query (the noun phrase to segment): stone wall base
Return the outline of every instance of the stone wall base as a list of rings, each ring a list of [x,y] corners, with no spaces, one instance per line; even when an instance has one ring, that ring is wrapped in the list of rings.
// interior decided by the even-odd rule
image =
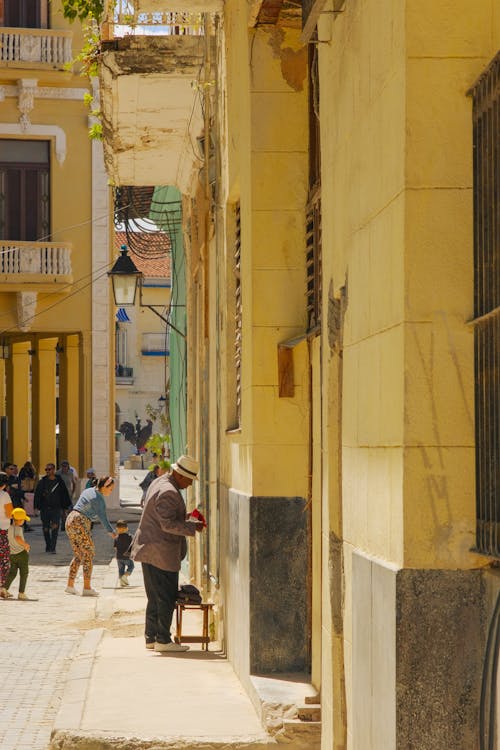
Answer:
[[[491,605],[491,587],[499,584],[488,580],[484,570],[396,570],[354,551],[352,562],[352,599],[353,603],[352,664],[353,750],[450,750],[476,750],[479,746],[479,708],[486,633]]]

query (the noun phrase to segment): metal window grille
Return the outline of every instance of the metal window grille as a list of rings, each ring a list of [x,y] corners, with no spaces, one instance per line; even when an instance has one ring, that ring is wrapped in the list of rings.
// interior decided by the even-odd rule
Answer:
[[[237,425],[241,425],[241,376],[242,354],[242,301],[241,278],[241,218],[240,203],[238,202],[235,207],[235,230],[234,253],[234,270],[235,292],[235,335],[234,350],[235,372],[235,397],[236,417]]]
[[[474,195],[474,310],[475,344],[476,494],[477,515],[476,540],[477,551],[500,557],[500,376],[500,52],[469,92],[473,99]]]
[[[319,330],[321,322],[321,279],[322,275],[321,262],[321,202],[319,198],[314,201],[309,203],[306,210],[306,265],[307,287],[307,311],[308,331],[312,331]]]
[[[306,278],[307,288],[306,295],[308,332],[319,332],[321,323],[321,299],[322,273],[321,250],[322,243],[321,220],[321,160],[319,102],[319,79],[317,45],[311,45],[309,51],[309,199],[306,209]]]

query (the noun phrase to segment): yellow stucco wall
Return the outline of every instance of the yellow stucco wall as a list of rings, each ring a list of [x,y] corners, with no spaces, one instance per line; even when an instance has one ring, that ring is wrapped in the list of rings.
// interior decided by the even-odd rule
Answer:
[[[50,140],[50,242],[71,243],[72,285],[54,285],[54,291],[48,291],[46,284],[37,296],[36,316],[32,320],[30,330],[24,333],[19,331],[16,307],[16,297],[7,284],[0,286],[0,298],[1,332],[8,338],[19,337],[28,339],[36,334],[53,334],[55,341],[66,334],[78,334],[89,342],[92,330],[92,270],[92,233],[93,221],[92,204],[92,145],[88,135],[88,109],[83,101],[83,93],[89,89],[88,79],[66,70],[52,70],[44,64],[4,66],[0,63],[0,84],[10,87],[2,105],[2,121],[7,127],[19,124],[18,96],[12,95],[19,79],[36,79],[38,87],[53,92],[52,96],[34,98],[34,105],[28,115],[32,125],[24,132],[12,135],[2,134],[0,125],[0,138]],[[92,358],[88,349],[86,356],[80,358],[77,389],[69,388],[81,403],[86,405],[82,412],[73,402],[72,430],[80,431],[80,439],[75,442],[74,437],[62,444],[74,448],[70,459],[73,465],[81,470],[91,462],[91,403],[86,396],[92,377]],[[81,24],[71,25],[64,20],[57,4],[50,4],[50,28],[73,32],[73,55],[77,54],[82,42]],[[65,157],[61,164],[56,153],[56,135],[37,133],[38,126],[49,126],[63,132],[66,139]],[[14,459],[22,464],[28,455],[15,455]],[[65,89],[81,91],[81,95],[73,91],[67,99],[64,94]],[[40,457],[42,463],[50,458],[42,449]],[[101,219],[107,220],[107,206],[101,210]],[[112,455],[105,458],[106,464],[113,466]],[[107,339],[102,345],[109,347],[112,339]],[[50,440],[46,450],[53,452]],[[36,287],[31,285],[29,291],[36,291]],[[47,397],[52,398],[50,388]]]
[[[227,73],[227,107],[228,129],[231,134],[228,153],[228,199],[230,203],[239,200],[241,209],[243,330],[242,403],[241,431],[227,437],[230,473],[227,484],[250,494],[291,496],[307,494],[308,383],[307,360],[302,349],[295,352],[295,394],[293,398],[278,398],[278,344],[305,331],[303,295],[305,277],[303,248],[304,212],[307,190],[307,112],[305,51],[298,41],[298,33],[280,30],[249,30],[240,24],[241,3],[228,9],[226,20],[230,25]],[[241,64],[242,44],[248,47],[249,68]],[[229,236],[227,252],[229,257],[232,250]],[[289,127],[283,127],[285,117]]]
[[[500,47],[500,7],[491,0],[477,2],[364,1],[345,5],[342,14],[321,16],[318,37],[331,43],[319,45],[322,155],[323,263],[324,311],[330,282],[336,295],[347,282],[347,305],[344,324],[342,408],[341,499],[337,493],[336,430],[325,431],[323,448],[331,460],[325,462],[323,544],[331,543],[327,532],[338,532],[339,512],[344,541],[343,640],[340,644],[330,612],[331,574],[327,557],[323,557],[323,665],[322,670],[323,748],[344,747],[341,730],[334,734],[334,723],[342,720],[343,685],[337,682],[344,667],[347,711],[347,747],[358,747],[352,733],[352,625],[352,549],[403,567],[441,568],[474,567],[485,563],[471,552],[475,528],[473,332],[464,324],[472,314],[472,116],[466,92]],[[323,361],[323,386],[329,394],[325,401],[324,419],[334,423],[337,404],[334,359],[330,351]]]

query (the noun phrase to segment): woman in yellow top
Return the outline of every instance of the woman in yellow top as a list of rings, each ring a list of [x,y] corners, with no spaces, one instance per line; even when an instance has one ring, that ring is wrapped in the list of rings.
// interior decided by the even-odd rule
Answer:
[[[5,583],[10,569],[10,550],[8,538],[8,530],[10,526],[10,519],[13,508],[12,502],[10,496],[5,490],[8,483],[8,477],[5,473],[0,473],[0,598],[6,599],[10,597],[5,587]]]

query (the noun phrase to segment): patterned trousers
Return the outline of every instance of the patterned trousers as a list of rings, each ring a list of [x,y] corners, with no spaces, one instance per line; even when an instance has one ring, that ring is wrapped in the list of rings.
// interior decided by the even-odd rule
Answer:
[[[72,581],[75,579],[81,564],[83,568],[84,578],[90,579],[92,571],[92,561],[95,554],[94,544],[91,535],[91,521],[79,512],[75,511],[71,511],[66,520],[66,533],[72,547],[73,553],[73,558],[70,564],[69,577]]]

